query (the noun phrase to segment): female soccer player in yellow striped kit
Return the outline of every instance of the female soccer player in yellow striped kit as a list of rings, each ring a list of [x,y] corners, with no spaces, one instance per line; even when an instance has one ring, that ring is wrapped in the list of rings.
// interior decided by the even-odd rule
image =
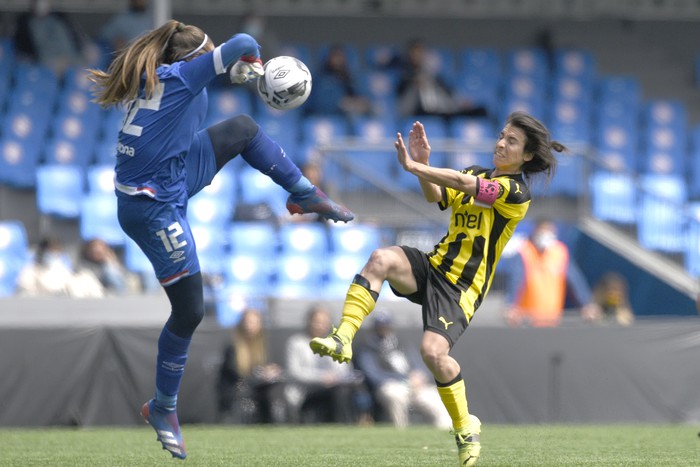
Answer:
[[[362,270],[354,279],[346,296],[340,325],[327,338],[315,338],[310,343],[312,350],[319,355],[329,356],[340,363],[352,360],[352,341],[361,324],[374,308],[384,281],[388,281],[394,293],[422,306],[424,331],[420,349],[423,360],[434,376],[440,396],[452,419],[459,455],[460,466],[475,466],[480,452],[480,420],[468,411],[465,386],[459,363],[448,354],[468,326],[474,314],[489,290],[501,252],[527,211],[531,200],[527,184],[533,175],[542,174],[548,179],[553,175],[557,161],[552,151],[561,152],[567,148],[552,139],[546,127],[534,117],[522,112],[515,112],[508,116],[495,145],[492,169],[473,166],[460,171],[446,168],[437,168],[429,166],[430,146],[423,125],[415,121],[409,135],[408,151],[399,132],[395,144],[398,160],[404,169],[417,177],[426,200],[452,212],[447,233],[429,254],[408,246],[392,246],[375,250]]]

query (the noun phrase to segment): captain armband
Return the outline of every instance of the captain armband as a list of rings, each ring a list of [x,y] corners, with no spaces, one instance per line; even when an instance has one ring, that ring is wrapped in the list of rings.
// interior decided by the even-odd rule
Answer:
[[[498,197],[501,190],[500,184],[496,181],[477,178],[477,183],[476,194],[475,198],[476,200],[486,204],[491,205],[495,202]]]

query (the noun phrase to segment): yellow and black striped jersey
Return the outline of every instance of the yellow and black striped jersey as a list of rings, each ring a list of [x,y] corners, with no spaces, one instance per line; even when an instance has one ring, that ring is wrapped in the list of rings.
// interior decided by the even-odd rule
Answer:
[[[469,320],[481,303],[491,285],[496,265],[507,242],[512,236],[517,225],[524,217],[529,207],[531,198],[529,190],[520,174],[503,175],[491,179],[490,174],[495,170],[474,166],[462,170],[463,173],[498,182],[500,186],[497,200],[490,206],[480,202],[470,195],[451,188],[443,188],[443,197],[439,204],[440,209],[445,210],[451,206],[452,212],[447,233],[428,255],[430,263],[451,283],[462,291],[462,306]]]

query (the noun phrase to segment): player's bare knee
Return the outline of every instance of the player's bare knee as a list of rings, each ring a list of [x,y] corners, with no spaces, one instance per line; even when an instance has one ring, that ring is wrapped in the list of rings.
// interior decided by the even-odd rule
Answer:
[[[388,249],[382,248],[373,251],[371,254],[363,271],[371,275],[385,278],[391,266],[391,255]]]

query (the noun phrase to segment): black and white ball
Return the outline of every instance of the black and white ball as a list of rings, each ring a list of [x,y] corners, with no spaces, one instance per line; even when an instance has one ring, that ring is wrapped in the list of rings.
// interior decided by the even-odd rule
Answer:
[[[271,59],[264,64],[264,75],[257,80],[257,89],[260,96],[267,105],[278,110],[288,110],[296,108],[303,104],[309,97],[312,86],[312,76],[307,66],[299,59],[289,56],[279,56]]]

